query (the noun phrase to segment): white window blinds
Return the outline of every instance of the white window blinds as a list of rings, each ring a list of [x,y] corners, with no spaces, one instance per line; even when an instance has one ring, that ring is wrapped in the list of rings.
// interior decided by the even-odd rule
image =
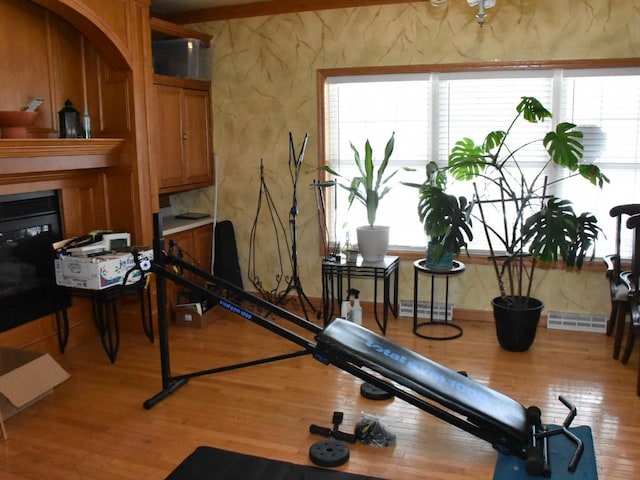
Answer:
[[[515,147],[528,139],[541,138],[559,122],[568,121],[577,124],[584,133],[585,157],[599,164],[611,181],[602,191],[579,180],[556,184],[563,190],[553,192],[572,201],[577,212],[590,211],[596,215],[605,233],[598,242],[597,253],[603,255],[612,251],[614,236],[608,210],[616,204],[640,202],[638,183],[640,143],[640,69],[533,70],[479,71],[339,77],[330,77],[327,83],[325,143],[328,163],[347,178],[355,174],[351,141],[361,153],[367,138],[371,140],[375,158],[381,159],[386,142],[393,131],[396,135],[396,147],[392,159],[393,165],[415,168],[415,172],[398,174],[398,181],[421,182],[424,177],[424,165],[432,159],[445,166],[451,148],[458,139],[469,137],[479,144],[491,130],[505,130],[515,115],[515,107],[522,96],[535,96],[555,115],[552,120],[535,126],[525,122],[513,134]],[[423,249],[426,242],[416,211],[417,191],[398,184],[381,204],[377,223],[391,225],[391,246],[403,249]],[[364,223],[364,213],[355,206],[347,210],[346,192],[338,190],[338,206],[330,215],[337,215],[327,224],[336,226],[335,238],[343,238],[345,233]],[[533,170],[546,162],[546,154],[539,143],[518,155],[519,159],[530,163]],[[472,184],[461,182],[448,186],[452,193],[472,197]],[[484,233],[476,226],[471,250],[485,250]],[[550,169],[548,175],[552,180],[558,173]]]

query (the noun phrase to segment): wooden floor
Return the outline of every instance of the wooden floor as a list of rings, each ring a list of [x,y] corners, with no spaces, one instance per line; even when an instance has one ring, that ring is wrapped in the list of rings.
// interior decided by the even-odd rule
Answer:
[[[397,399],[379,402],[364,399],[358,394],[361,381],[333,367],[321,364],[309,356],[194,379],[150,410],[142,409],[143,402],[161,390],[159,348],[142,335],[124,334],[116,364],[110,364],[98,341],[72,348],[56,360],[73,376],[55,389],[54,393],[6,422],[9,439],[0,443],[0,479],[80,480],[163,479],[197,446],[205,445],[308,465],[308,448],[321,438],[307,432],[311,423],[330,427],[333,411],[344,411],[343,431],[351,430],[364,413],[379,416],[398,438],[394,448],[377,448],[360,444],[351,446],[351,459],[339,469],[397,480],[422,479],[492,479],[497,453],[490,445]],[[455,370],[465,370],[474,379],[504,393],[524,404],[540,406],[545,423],[562,423],[568,410],[556,398],[562,394],[576,404],[579,413],[573,425],[589,424],[593,429],[599,479],[640,479],[640,399],[635,394],[638,351],[626,367],[611,358],[612,339],[600,334],[540,329],[533,348],[527,353],[509,353],[499,348],[491,322],[460,322],[465,334],[457,340],[441,342],[425,340],[412,335],[410,318],[390,319],[389,338]],[[263,356],[296,350],[288,342],[219,308],[214,323],[204,329],[171,326],[170,333],[172,375],[178,375]],[[373,320],[365,316],[365,324],[375,331]]]

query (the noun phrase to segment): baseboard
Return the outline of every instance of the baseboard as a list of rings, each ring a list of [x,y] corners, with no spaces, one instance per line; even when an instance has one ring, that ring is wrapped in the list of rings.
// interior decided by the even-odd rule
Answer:
[[[453,320],[472,321],[487,322],[494,323],[493,310],[487,310],[469,309],[456,307],[453,311]],[[374,310],[374,303],[370,301],[361,301],[361,305],[363,309],[363,314],[373,314]],[[322,309],[322,299],[317,297],[309,297],[309,299],[313,305],[320,310]],[[546,328],[547,324],[547,314],[542,314],[539,325]],[[339,309],[334,308],[335,317],[339,315]],[[294,296],[289,297],[297,302],[297,298]],[[253,293],[259,296],[258,292],[251,292]],[[286,310],[286,303],[284,307]]]

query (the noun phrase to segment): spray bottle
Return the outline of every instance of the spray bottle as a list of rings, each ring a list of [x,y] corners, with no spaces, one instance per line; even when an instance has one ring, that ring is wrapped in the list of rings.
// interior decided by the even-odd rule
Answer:
[[[341,318],[351,321],[352,314],[351,295],[351,291],[350,289],[347,293],[345,300],[342,301],[341,310]]]
[[[358,325],[362,325],[362,310],[359,299],[359,290],[354,289],[350,290],[354,297],[353,302],[353,306],[351,312],[351,319],[354,323]]]

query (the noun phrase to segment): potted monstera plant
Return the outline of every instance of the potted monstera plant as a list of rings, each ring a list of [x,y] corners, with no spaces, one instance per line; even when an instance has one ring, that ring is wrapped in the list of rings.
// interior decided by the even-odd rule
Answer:
[[[452,268],[454,255],[460,254],[461,250],[467,248],[468,241],[473,239],[470,221],[471,209],[473,205],[463,196],[457,197],[446,192],[447,180],[446,170],[440,169],[435,162],[429,162],[426,166],[426,177],[422,184],[403,182],[404,185],[418,189],[418,198],[417,213],[428,239],[425,264],[429,269],[446,271]]]
[[[514,118],[505,130],[491,131],[479,145],[468,137],[456,142],[449,155],[447,170],[457,180],[474,182],[473,217],[483,226],[489,248],[489,253],[500,294],[492,300],[498,340],[503,348],[513,351],[526,351],[533,341],[544,303],[531,295],[537,264],[560,262],[569,267],[580,269],[593,246],[600,231],[595,216],[589,213],[576,214],[569,200],[559,198],[552,193],[551,186],[573,177],[581,177],[591,184],[601,188],[608,179],[596,165],[582,162],[583,151],[582,134],[574,124],[563,122],[540,138],[531,138],[523,143],[513,144],[512,133],[515,125],[522,122],[539,123],[551,118],[553,114],[534,97],[522,97],[516,108]],[[542,145],[546,153],[546,163],[533,171],[521,159],[527,149],[534,145]],[[557,174],[549,180],[545,173],[554,165]]]
[[[354,156],[354,161],[357,168],[357,175],[350,179],[346,179],[338,172],[328,166],[323,166],[324,170],[339,178],[347,180],[347,183],[339,183],[340,186],[348,191],[348,202],[350,208],[355,200],[360,203],[366,208],[367,216],[367,224],[356,228],[358,249],[365,262],[379,262],[383,259],[388,249],[389,241],[389,227],[375,224],[379,202],[388,194],[392,187],[391,179],[401,170],[397,169],[389,173],[387,171],[390,159],[394,149],[395,137],[395,131],[386,143],[383,159],[376,165],[371,145],[368,138],[365,143],[363,157],[354,145],[350,143]]]

